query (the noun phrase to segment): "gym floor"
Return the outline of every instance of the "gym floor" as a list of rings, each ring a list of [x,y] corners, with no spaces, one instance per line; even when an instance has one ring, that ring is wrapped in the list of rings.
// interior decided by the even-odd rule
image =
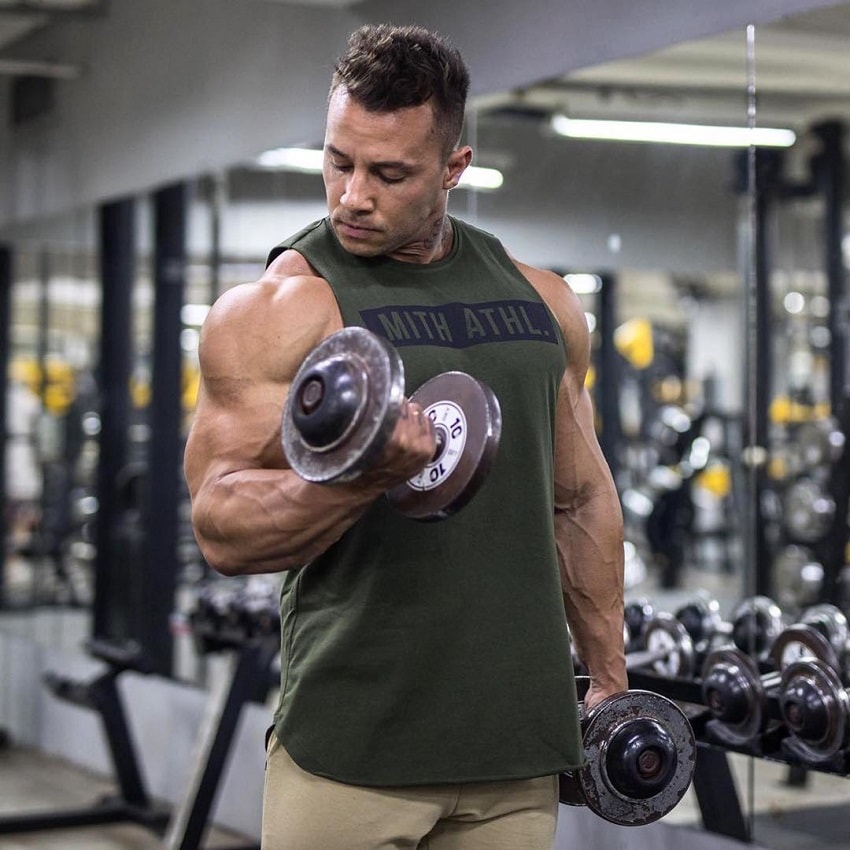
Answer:
[[[0,750],[0,821],[3,816],[88,806],[113,792],[113,785],[108,780],[37,751],[8,747]],[[24,850],[31,847],[40,850],[152,850],[162,850],[162,841],[154,832],[142,826],[130,824],[116,824],[51,830],[0,836],[0,849],[5,850]],[[257,846],[254,840],[217,828],[213,828],[208,831],[203,847],[209,850],[232,850]]]
[[[730,759],[742,804],[752,786],[755,802],[752,814],[754,845],[745,845],[718,838],[718,850],[745,846],[775,850],[835,850],[850,848],[850,832],[847,825],[850,779],[812,772],[803,787],[788,786],[786,766],[759,760],[751,760],[733,755]],[[8,747],[0,750],[0,815],[87,805],[110,793],[112,786],[108,780],[36,751]],[[122,824],[115,825],[44,831],[17,835],[0,835],[0,850],[24,850],[29,847],[45,850],[161,850],[162,842],[154,833],[140,826]],[[693,791],[689,791],[677,808],[665,819],[665,823],[689,829],[701,829],[700,813]],[[208,831],[204,846],[208,850],[225,850],[252,846],[251,839],[213,827]]]

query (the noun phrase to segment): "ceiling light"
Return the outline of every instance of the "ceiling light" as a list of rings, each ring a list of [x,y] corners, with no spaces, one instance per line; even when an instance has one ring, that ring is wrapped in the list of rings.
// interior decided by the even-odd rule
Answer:
[[[560,135],[573,138],[621,141],[654,142],[675,144],[726,147],[790,147],[796,140],[796,134],[791,130],[785,129],[647,122],[586,119],[574,119],[561,115],[554,115],[551,120],[552,129]]]
[[[473,166],[468,166],[463,173],[458,184],[458,188],[467,188],[487,190],[494,190],[500,188],[503,183],[503,175],[498,169]]]
[[[309,173],[321,173],[323,162],[323,150],[300,148],[276,148],[263,152],[256,160],[256,164],[264,168],[298,171]]]
[[[79,66],[73,64],[34,60],[0,59],[0,75],[41,77],[68,80],[75,79],[81,76],[81,70]]]
[[[255,164],[263,168],[311,173],[321,173],[323,164],[323,151],[319,149],[297,148],[276,148],[264,152],[256,158]],[[470,166],[464,172],[458,184],[458,188],[466,188],[492,190],[500,188],[503,183],[503,175],[498,169]]]
[[[594,294],[600,292],[602,287],[602,282],[601,277],[595,274],[581,273],[570,273],[563,276],[565,280],[576,294]]]

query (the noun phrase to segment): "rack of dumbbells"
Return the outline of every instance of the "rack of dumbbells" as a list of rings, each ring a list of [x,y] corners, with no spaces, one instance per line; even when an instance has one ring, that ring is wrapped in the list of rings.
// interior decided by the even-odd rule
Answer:
[[[697,757],[692,783],[706,830],[743,840],[750,840],[728,761],[729,752],[785,763],[794,772],[818,771],[850,777],[850,695],[846,660],[850,634],[846,615],[835,604],[815,604],[788,618],[771,598],[759,595],[743,600],[725,621],[721,616],[719,603],[702,594],[672,612],[656,611],[650,600],[636,599],[626,603],[625,630],[630,687],[653,691],[675,701],[688,717],[697,739]]]

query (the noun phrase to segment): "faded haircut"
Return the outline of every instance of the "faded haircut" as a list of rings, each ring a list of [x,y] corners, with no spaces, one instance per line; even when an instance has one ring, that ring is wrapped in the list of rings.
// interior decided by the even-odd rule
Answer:
[[[459,51],[440,35],[419,26],[364,25],[349,36],[347,52],[335,63],[330,93],[342,86],[356,102],[369,111],[387,112],[432,103],[435,129],[441,140],[441,147],[446,156],[456,147],[460,139],[469,84],[469,73]]]

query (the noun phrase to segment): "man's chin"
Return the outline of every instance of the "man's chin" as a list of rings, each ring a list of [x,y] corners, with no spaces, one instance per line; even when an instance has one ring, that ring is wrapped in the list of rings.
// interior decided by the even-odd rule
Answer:
[[[379,256],[384,253],[384,248],[383,244],[378,244],[361,239],[355,239],[337,231],[337,238],[343,248],[349,253],[356,256],[365,258]]]

